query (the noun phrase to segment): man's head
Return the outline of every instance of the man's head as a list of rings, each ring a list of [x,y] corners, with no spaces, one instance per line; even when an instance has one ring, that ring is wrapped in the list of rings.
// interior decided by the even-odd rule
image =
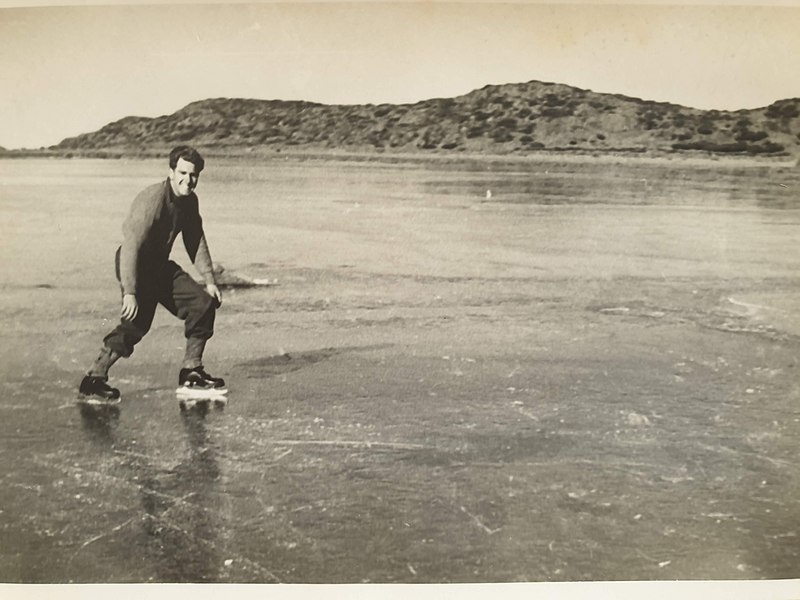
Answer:
[[[200,174],[204,167],[204,160],[197,150],[188,146],[178,146],[171,151],[169,157],[169,178],[174,194],[179,197],[185,197],[191,195],[197,184]]]

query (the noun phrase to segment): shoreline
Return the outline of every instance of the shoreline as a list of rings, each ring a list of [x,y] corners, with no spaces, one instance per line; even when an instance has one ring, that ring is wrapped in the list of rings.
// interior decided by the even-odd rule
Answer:
[[[381,162],[417,164],[423,162],[451,163],[464,161],[520,164],[545,162],[582,163],[587,162],[657,164],[671,163],[683,165],[792,168],[800,164],[800,159],[792,156],[771,157],[747,155],[727,155],[700,153],[605,152],[574,150],[542,150],[523,154],[513,153],[477,153],[473,152],[443,153],[363,151],[355,149],[258,149],[254,148],[225,151],[201,148],[204,155],[211,158],[235,160],[246,158],[255,158],[260,160],[285,159],[314,160],[334,160],[360,162]],[[23,150],[0,151],[0,159],[16,160],[25,159],[147,160],[162,158],[168,149],[139,152],[120,150],[102,150],[79,152],[65,152],[46,150]]]

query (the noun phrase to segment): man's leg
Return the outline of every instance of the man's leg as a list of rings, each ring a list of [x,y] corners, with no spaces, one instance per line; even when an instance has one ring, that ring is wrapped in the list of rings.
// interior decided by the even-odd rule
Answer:
[[[149,330],[154,316],[156,301],[145,294],[140,294],[138,317],[132,321],[123,321],[104,338],[104,344],[99,354],[81,383],[79,390],[84,396],[95,396],[110,399],[115,399],[119,397],[119,391],[106,383],[109,370],[121,357],[127,357],[131,355],[135,346]]]
[[[110,367],[117,362],[121,355],[104,344],[98,356],[89,370],[87,375],[94,377],[99,377],[103,379],[107,379]]]
[[[201,285],[174,263],[170,263],[171,277],[171,293],[159,300],[166,308],[185,323],[186,350],[178,383],[183,384],[190,373],[199,374],[199,378],[204,380],[203,386],[220,388],[224,386],[224,380],[210,376],[203,370],[203,356],[207,340],[213,336],[216,310],[214,300]]]
[[[104,338],[104,344],[98,356],[82,381],[79,388],[80,393],[86,396],[96,396],[112,399],[119,398],[119,390],[110,387],[107,383],[109,369],[122,357],[128,357],[132,354],[134,347],[150,329],[157,304],[157,283],[156,279],[139,280],[140,289],[137,295],[138,310],[137,317],[132,321],[122,320],[119,325]],[[118,248],[115,255],[115,271],[117,280],[121,282],[120,269],[120,256],[121,248]]]
[[[187,337],[185,353],[182,365],[182,369],[194,369],[203,366],[203,355],[207,339],[196,337]]]
[[[116,357],[114,361],[120,357],[130,357],[134,350],[135,345],[144,337],[151,327],[157,302],[146,294],[137,294],[138,312],[136,318],[130,321],[122,320],[104,339],[104,346],[111,358]]]
[[[107,378],[110,367],[121,357],[128,357],[132,354],[134,347],[150,329],[158,300],[158,278],[145,278],[139,277],[139,283],[140,289],[137,295],[138,310],[136,318],[132,321],[121,320],[120,324],[104,338],[104,345],[99,355],[88,374],[96,377]],[[115,252],[115,273],[117,280],[121,282],[120,262],[121,246]]]

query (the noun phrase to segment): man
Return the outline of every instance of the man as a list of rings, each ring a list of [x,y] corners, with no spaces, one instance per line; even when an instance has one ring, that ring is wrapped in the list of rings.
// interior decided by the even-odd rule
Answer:
[[[121,321],[118,326],[105,337],[102,351],[78,387],[83,396],[112,402],[120,397],[119,390],[108,385],[108,370],[121,357],[129,357],[137,344],[150,329],[157,303],[185,322],[186,350],[179,376],[179,386],[201,390],[211,389],[223,391],[224,381],[208,374],[203,367],[203,353],[207,340],[212,336],[216,309],[221,305],[222,297],[214,277],[213,266],[203,229],[195,188],[205,162],[195,148],[180,146],[173,149],[169,156],[169,172],[166,181],[147,187],[135,198],[123,226],[123,241],[116,254],[116,273],[122,289]],[[205,281],[205,289],[168,257],[178,232],[182,234],[187,253]]]

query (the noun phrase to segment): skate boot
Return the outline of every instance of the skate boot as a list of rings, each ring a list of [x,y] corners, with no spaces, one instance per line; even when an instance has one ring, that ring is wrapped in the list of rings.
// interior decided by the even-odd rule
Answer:
[[[190,388],[205,389],[210,389],[221,390],[225,388],[225,384],[224,379],[220,378],[214,377],[207,373],[202,366],[191,369],[181,369],[179,376],[179,385]]]
[[[118,389],[112,387],[107,384],[107,378],[98,376],[86,375],[81,382],[79,387],[80,401],[87,404],[117,404],[120,400],[120,393]]]
[[[205,399],[210,398],[219,399],[223,399],[228,390],[223,379],[211,376],[202,366],[191,369],[181,369],[179,376],[179,386],[176,391],[179,398],[192,399]]]

